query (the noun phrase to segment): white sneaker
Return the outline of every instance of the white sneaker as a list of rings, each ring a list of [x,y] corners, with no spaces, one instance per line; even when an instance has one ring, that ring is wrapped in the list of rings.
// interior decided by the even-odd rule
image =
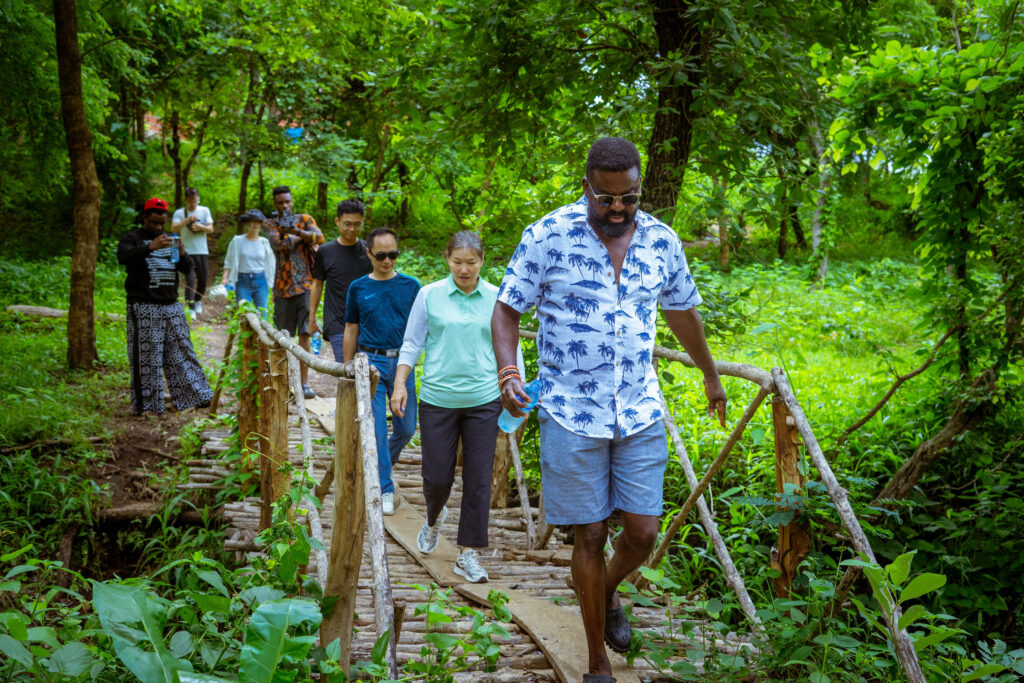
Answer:
[[[487,582],[489,579],[487,572],[480,564],[477,550],[473,549],[464,549],[458,556],[456,564],[453,569],[454,573],[464,577],[468,581],[472,583]]]
[[[394,494],[390,492],[382,493],[382,511],[383,515],[390,516],[394,514],[395,507],[394,502]]]
[[[196,311],[192,309],[188,309],[187,312],[188,319],[193,321],[197,319],[197,315]]]
[[[434,526],[429,526],[425,521],[417,537],[417,546],[421,554],[428,555],[433,553],[436,549],[438,542],[440,528],[448,516],[448,510],[447,506],[443,506],[442,510],[436,520]]]
[[[197,315],[201,315],[203,313],[203,309],[201,301],[196,301],[194,304],[194,311]]]

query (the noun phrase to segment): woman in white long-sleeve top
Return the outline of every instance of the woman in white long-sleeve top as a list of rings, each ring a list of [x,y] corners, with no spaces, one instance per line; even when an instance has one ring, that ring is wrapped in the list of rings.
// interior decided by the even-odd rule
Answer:
[[[451,237],[446,252],[450,276],[421,288],[413,304],[400,353],[391,408],[399,416],[406,410],[405,383],[421,353],[425,351],[418,405],[421,435],[423,490],[427,505],[427,518],[417,538],[419,552],[430,555],[436,549],[440,528],[447,516],[447,503],[454,480],[458,445],[461,437],[463,452],[463,487],[457,543],[460,549],[454,572],[471,582],[488,581],[488,574],[480,563],[478,550],[488,547],[488,522],[494,451],[498,433],[497,420],[501,410],[492,343],[490,321],[499,288],[479,278],[484,256],[482,241],[475,232],[461,231]]]

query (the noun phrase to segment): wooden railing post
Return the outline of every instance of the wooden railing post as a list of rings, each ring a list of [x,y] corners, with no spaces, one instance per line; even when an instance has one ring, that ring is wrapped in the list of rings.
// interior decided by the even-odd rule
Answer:
[[[288,415],[287,411],[288,389],[288,373],[287,352],[280,348],[269,348],[259,345],[260,367],[260,409],[259,420],[261,439],[261,499],[260,530],[267,529],[272,523],[272,503],[287,491],[289,478],[278,468],[288,460]]]
[[[258,378],[259,373],[258,358],[259,358],[257,333],[249,326],[248,321],[243,318],[241,322],[241,365],[240,388],[237,398],[238,404],[238,424],[239,446],[243,454],[248,450],[258,452],[260,446],[258,436],[259,391]],[[247,461],[244,467],[246,471],[251,470],[251,462]]]
[[[791,484],[791,495],[801,495],[805,481],[799,470],[799,433],[783,399],[777,395],[772,397],[771,405],[773,423],[777,497],[784,502],[786,494],[786,484]],[[797,510],[792,520],[787,524],[779,524],[778,546],[772,549],[770,557],[770,567],[782,573],[772,580],[778,597],[788,597],[799,565],[811,549],[811,541],[806,529],[806,523]]]
[[[325,646],[340,637],[341,652],[339,663],[347,676],[351,661],[352,624],[356,605],[357,589],[362,559],[366,520],[363,461],[360,452],[359,431],[355,380],[339,379],[337,389],[335,424],[334,503],[332,535],[325,596],[338,596],[334,608],[324,621],[321,630],[321,641]]]
[[[861,526],[848,500],[848,493],[839,483],[821,449],[819,444],[784,372],[779,368],[773,368],[771,373],[778,393],[783,399],[803,439],[809,456],[819,473],[822,482],[829,492],[837,513],[849,533],[854,548],[872,562],[877,562],[875,555]],[[921,668],[914,645],[905,628],[899,626],[903,613],[899,603],[882,606],[883,615],[895,639],[894,646],[905,675],[910,683],[924,683],[926,679]]]
[[[516,481],[521,503],[527,535],[527,548],[532,549],[536,546],[537,536],[529,500],[527,488],[525,482],[525,477],[518,448],[516,434],[500,433],[499,439],[505,437],[515,470]]]
[[[373,575],[372,589],[374,596],[375,624],[379,635],[390,629],[389,644],[385,654],[390,678],[397,678],[397,665],[396,642],[394,630],[394,605],[392,600],[386,544],[386,533],[383,520],[375,431],[371,402],[375,390],[369,370],[370,366],[368,356],[363,353],[356,353],[355,360],[357,416],[361,455],[363,462],[365,498]]]

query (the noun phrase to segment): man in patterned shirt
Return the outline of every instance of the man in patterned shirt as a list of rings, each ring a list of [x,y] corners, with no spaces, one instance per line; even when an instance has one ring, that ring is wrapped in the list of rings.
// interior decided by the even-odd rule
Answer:
[[[308,332],[309,294],[312,283],[311,274],[317,247],[324,243],[324,237],[311,215],[292,213],[293,201],[289,186],[280,186],[273,189],[273,200],[277,213],[266,221],[267,236],[276,257],[276,271],[273,289],[274,299],[274,324],[278,329],[285,330],[292,336],[298,333],[300,346],[310,351],[310,336]],[[308,366],[300,364],[301,382],[305,398],[314,398],[315,394],[308,385]]]
[[[701,319],[694,306],[702,302],[689,271],[680,239],[667,225],[637,208],[641,191],[640,158],[634,144],[621,138],[598,139],[589,150],[581,200],[553,211],[525,229],[506,272],[492,318],[492,336],[498,368],[515,365],[520,316],[535,305],[540,325],[537,343],[542,394],[539,409],[542,481],[547,522],[576,525],[571,567],[589,649],[589,672],[583,680],[598,683],[614,681],[603,641],[620,653],[629,649],[631,629],[618,597],[617,586],[648,557],[656,540],[662,508],[662,486],[668,451],[661,416],[660,390],[652,362],[658,305],[667,323],[702,372],[709,407],[725,425],[726,396],[707,345]],[[517,376],[501,383],[501,403],[516,417],[529,400]],[[614,557],[606,565],[603,551],[607,536],[607,517],[620,509],[623,532],[616,540]]]

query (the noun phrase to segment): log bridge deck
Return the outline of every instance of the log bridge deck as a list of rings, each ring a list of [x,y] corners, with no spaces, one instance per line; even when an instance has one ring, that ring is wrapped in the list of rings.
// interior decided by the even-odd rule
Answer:
[[[428,594],[412,586],[426,586],[433,582],[442,588],[453,586],[452,601],[488,611],[487,593],[494,588],[507,594],[514,622],[507,625],[511,638],[499,641],[501,650],[496,673],[472,671],[459,676],[463,681],[557,681],[578,683],[586,671],[587,652],[579,612],[569,576],[570,546],[561,545],[556,533],[544,551],[527,550],[525,525],[520,508],[491,510],[490,549],[481,553],[481,564],[488,570],[490,582],[470,585],[451,571],[457,552],[454,540],[460,514],[461,468],[456,473],[456,481],[448,505],[449,511],[436,552],[424,557],[416,549],[416,536],[426,515],[420,473],[421,456],[416,436],[392,472],[399,490],[400,503],[393,516],[385,517],[388,561],[394,598],[405,600],[408,606],[397,645],[397,664],[420,657],[426,627],[423,615],[414,615],[414,605],[425,602]],[[365,541],[358,591],[356,629],[352,644],[353,660],[368,660],[376,637],[369,542]],[[259,529],[260,499],[255,497],[225,506],[224,513],[228,526],[226,546],[242,562],[257,549],[253,541]],[[202,459],[191,461],[188,488],[215,488],[218,480],[230,473],[218,458],[228,445],[229,433],[221,428],[203,433]],[[639,657],[630,669],[623,658],[610,652],[618,682],[658,681],[658,673]],[[316,420],[311,420],[314,428],[314,473],[319,481],[334,456],[332,444],[324,442],[331,436]],[[665,610],[635,606],[632,613],[640,620],[633,628],[664,631]],[[748,639],[734,636],[724,640],[707,630],[703,648],[716,647],[719,651],[734,652],[750,647]],[[301,466],[301,438],[294,414],[289,416],[289,452],[295,465]],[[442,627],[449,633],[470,633],[473,621],[455,616],[455,622]],[[324,537],[329,549],[333,532],[330,515],[323,515]],[[333,509],[333,492],[324,503],[323,510]],[[315,565],[308,565],[307,574],[316,576]],[[328,423],[333,419],[324,414],[322,422]]]

